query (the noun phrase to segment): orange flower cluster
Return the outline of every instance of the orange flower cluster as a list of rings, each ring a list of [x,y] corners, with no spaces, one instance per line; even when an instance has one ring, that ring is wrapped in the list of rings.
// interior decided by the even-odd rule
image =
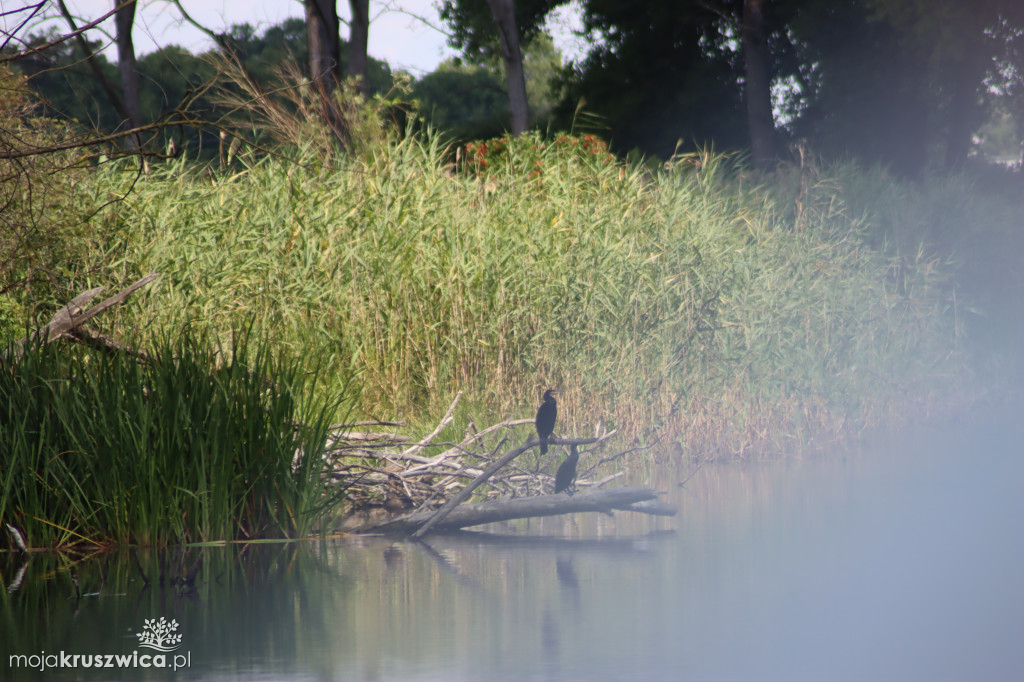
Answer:
[[[508,136],[481,141],[467,143],[464,148],[463,169],[470,173],[481,174],[501,166],[513,163],[513,157],[530,168],[529,175],[532,178],[540,176],[543,172],[545,164],[549,164],[553,156],[599,163],[602,167],[616,163],[614,155],[609,152],[607,143],[595,135],[574,136],[562,134],[549,143],[538,142],[536,136],[528,136],[513,138]]]

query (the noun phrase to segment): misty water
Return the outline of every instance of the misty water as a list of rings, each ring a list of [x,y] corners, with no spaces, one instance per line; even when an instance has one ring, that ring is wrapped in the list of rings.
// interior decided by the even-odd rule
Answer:
[[[375,538],[341,538],[318,542],[179,549],[164,553],[124,552],[99,558],[43,553],[0,557],[4,593],[0,598],[0,679],[413,680],[1024,680],[1024,431],[1015,418],[989,418],[879,438],[855,451],[773,461],[706,465],[679,488],[688,470],[655,469],[644,474],[680,508],[675,518],[582,515],[490,526],[486,532],[431,537],[426,544]],[[182,640],[164,662],[186,661],[181,669],[63,667],[43,671],[12,667],[11,654],[60,663],[62,655],[127,656],[154,652],[138,645],[148,619],[174,621]]]

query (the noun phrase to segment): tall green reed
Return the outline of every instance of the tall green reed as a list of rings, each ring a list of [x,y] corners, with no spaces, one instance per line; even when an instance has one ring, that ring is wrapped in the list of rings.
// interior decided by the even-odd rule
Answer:
[[[9,356],[0,373],[0,439],[7,451],[0,472],[0,518],[20,529],[31,545],[106,544],[166,545],[171,543],[305,535],[331,513],[344,491],[331,485],[329,471],[321,455],[335,406],[312,398],[307,388],[314,377],[301,364],[280,359],[265,342],[255,341],[247,331],[234,334],[230,347],[220,345],[201,332],[155,336],[149,361],[123,354],[101,354],[79,347],[29,346],[21,357]]]
[[[784,183],[752,185],[729,159],[713,154],[685,157],[655,174],[530,136],[506,143],[504,161],[473,173],[453,169],[440,139],[429,134],[391,140],[334,171],[320,164],[249,158],[245,170],[230,174],[200,172],[181,161],[139,181],[131,201],[115,215],[121,237],[109,250],[121,255],[119,279],[128,279],[141,270],[164,272],[160,292],[123,313],[125,322],[153,319],[159,329],[200,321],[212,329],[226,329],[248,318],[286,354],[320,358],[326,379],[358,372],[361,408],[371,414],[430,419],[455,390],[468,390],[490,416],[532,413],[542,385],[561,385],[565,433],[587,429],[598,419],[644,440],[667,432],[695,452],[751,453],[787,449],[805,443],[816,430],[829,434],[884,418],[947,384],[957,369],[957,325],[941,262],[907,258],[894,278],[892,257],[870,245],[868,222],[850,209],[840,186],[819,181],[794,198]]]

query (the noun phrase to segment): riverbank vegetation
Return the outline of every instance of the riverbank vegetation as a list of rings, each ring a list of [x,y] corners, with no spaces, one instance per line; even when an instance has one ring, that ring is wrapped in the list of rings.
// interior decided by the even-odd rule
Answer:
[[[667,436],[691,455],[778,453],[886,419],[949,387],[961,365],[960,324],[948,269],[936,254],[916,244],[894,253],[870,243],[878,237],[863,213],[854,210],[838,175],[811,165],[787,167],[769,180],[756,181],[731,159],[711,153],[681,156],[657,171],[617,162],[595,138],[563,137],[548,143],[538,136],[490,141],[490,150],[455,167],[437,135],[393,137],[367,154],[334,167],[312,150],[297,150],[292,158],[241,156],[239,169],[216,173],[179,160],[138,179],[111,165],[98,175],[110,187],[134,181],[132,196],[109,215],[111,238],[104,252],[117,254],[117,266],[106,275],[123,282],[150,270],[163,273],[162,285],[142,304],[126,308],[120,324],[170,329],[196,324],[227,330],[248,319],[286,355],[321,359],[324,395],[336,391],[331,378],[358,374],[360,408],[368,415],[427,420],[460,389],[487,415],[529,415],[543,386],[561,386],[565,433],[589,431],[598,420],[642,441]]]
[[[360,108],[361,145],[340,154],[330,134],[310,134],[317,122],[280,118],[276,138],[230,144],[217,164],[199,164],[185,156],[149,164],[84,155],[48,171],[9,165],[9,177],[75,190],[74,211],[56,206],[40,213],[55,218],[61,239],[36,217],[25,234],[49,237],[47,251],[11,239],[0,297],[4,338],[12,340],[78,292],[101,284],[116,290],[152,271],[162,276],[146,295],[104,317],[104,331],[152,350],[156,364],[64,347],[35,347],[3,367],[3,440],[13,454],[0,471],[4,520],[15,517],[35,545],[76,542],[156,544],[229,538],[302,535],[318,525],[336,499],[322,497],[322,441],[341,411],[375,419],[405,418],[414,430],[431,423],[460,390],[467,406],[449,425],[452,443],[476,425],[532,415],[544,386],[561,388],[558,436],[579,437],[616,429],[629,445],[672,444],[660,451],[688,458],[775,456],[823,447],[967,398],[978,384],[971,325],[986,309],[982,286],[965,298],[965,272],[983,279],[987,243],[1015,243],[1011,201],[964,204],[972,189],[963,177],[907,182],[852,164],[825,165],[802,153],[770,174],[753,174],[741,158],[708,151],[674,156],[665,163],[619,161],[596,136],[530,134],[455,147],[430,130],[387,128]],[[45,262],[18,260],[25,253],[48,256]],[[301,116],[300,98],[282,111]],[[274,124],[264,111],[251,118]]]
[[[335,408],[313,398],[308,386],[317,379],[300,364],[280,362],[267,344],[253,340],[246,332],[234,334],[228,347],[221,347],[202,331],[169,336],[153,335],[146,359],[129,353],[99,353],[82,346],[28,343],[23,354],[7,356],[0,375],[0,441],[5,445],[0,477],[0,518],[31,547],[78,545],[157,545],[267,537],[302,537],[336,511],[344,489],[333,481],[322,454]]]

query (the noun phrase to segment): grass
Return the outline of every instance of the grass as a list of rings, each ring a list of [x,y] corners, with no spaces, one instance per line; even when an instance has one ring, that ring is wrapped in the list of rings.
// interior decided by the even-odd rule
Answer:
[[[103,355],[81,348],[31,345],[20,359],[7,359],[0,372],[0,438],[6,453],[0,472],[0,517],[20,530],[30,546],[98,545],[158,545],[228,539],[305,536],[332,512],[344,490],[324,484],[328,473],[320,456],[334,407],[312,399],[306,389],[316,375],[307,375],[302,365],[277,359],[266,344],[253,341],[247,332],[235,334],[228,352],[199,332],[156,340],[150,363],[125,354]]]
[[[752,183],[730,159],[712,154],[683,157],[655,173],[617,162],[573,137],[549,144],[535,136],[509,141],[491,159],[454,170],[437,135],[397,137],[333,168],[312,152],[296,151],[293,159],[240,157],[244,166],[229,173],[197,168],[182,160],[140,179],[128,201],[107,217],[115,237],[102,255],[117,283],[153,270],[163,273],[160,286],[143,304],[126,307],[119,324],[171,329],[191,324],[227,330],[247,319],[287,357],[317,357],[323,364],[324,395],[338,392],[332,377],[358,376],[360,408],[368,414],[431,422],[457,389],[475,397],[477,419],[532,414],[544,386],[562,387],[561,432],[590,432],[598,419],[641,441],[669,435],[691,453],[781,453],[883,421],[953,384],[959,369],[960,326],[945,264],[925,251],[895,256],[871,245],[872,223],[854,210],[836,179],[796,169],[767,183]],[[107,168],[100,179],[115,191],[128,181]]]

